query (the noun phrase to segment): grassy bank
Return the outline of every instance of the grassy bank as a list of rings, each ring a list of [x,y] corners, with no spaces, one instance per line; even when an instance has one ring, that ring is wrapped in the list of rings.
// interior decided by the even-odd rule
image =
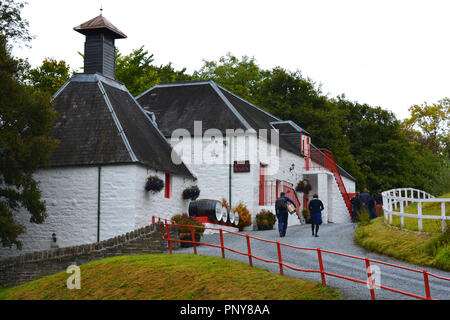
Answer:
[[[81,266],[81,290],[67,290],[66,282],[69,275],[64,272],[49,276],[17,287],[0,289],[0,299],[55,300],[69,299],[84,300],[112,299],[123,300],[127,299],[140,300],[208,300],[212,299],[227,300],[233,299],[240,300],[312,300],[332,300],[339,299],[339,293],[335,290],[324,287],[318,283],[285,277],[257,268],[253,268],[245,264],[220,258],[179,254],[181,255],[144,255],[115,257],[89,263]]]
[[[441,220],[436,220],[422,219],[422,232],[440,233],[442,231],[442,227]],[[441,203],[422,203],[422,214],[425,215],[441,216]],[[415,231],[418,231],[418,219],[414,218],[404,217],[404,226],[403,228]],[[403,209],[405,213],[414,214],[418,215],[418,208],[417,203],[413,203]],[[396,216],[392,216],[392,225],[397,227],[401,227],[401,222],[400,217]],[[450,203],[446,205],[446,216],[450,216]],[[450,198],[450,192],[439,197],[440,198]],[[400,208],[394,211],[400,212]]]
[[[397,229],[386,224],[383,217],[374,220],[368,225],[358,227],[355,232],[354,237],[355,242],[367,250],[392,257],[410,263],[425,266],[429,266],[448,271],[450,271],[450,230],[442,234],[433,234],[419,233]]]

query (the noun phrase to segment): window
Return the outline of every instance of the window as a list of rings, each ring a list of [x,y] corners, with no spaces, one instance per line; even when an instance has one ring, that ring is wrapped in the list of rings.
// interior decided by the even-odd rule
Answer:
[[[165,198],[169,199],[170,198],[171,190],[171,177],[170,173],[165,173]]]

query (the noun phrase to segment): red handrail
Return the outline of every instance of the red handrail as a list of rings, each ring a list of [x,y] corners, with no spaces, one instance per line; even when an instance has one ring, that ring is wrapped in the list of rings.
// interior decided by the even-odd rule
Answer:
[[[450,278],[440,276],[430,273],[425,270],[418,270],[376,260],[368,258],[364,258],[352,255],[316,248],[301,247],[275,241],[260,238],[217,228],[175,224],[172,220],[169,225],[168,219],[162,219],[166,221],[161,226],[161,234],[163,239],[168,241],[169,252],[172,253],[172,242],[191,243],[194,245],[194,253],[197,254],[197,249],[196,245],[203,245],[221,249],[223,258],[225,258],[225,250],[249,257],[249,265],[253,266],[253,259],[259,260],[268,263],[278,264],[280,269],[280,274],[284,274],[283,266],[295,271],[317,273],[321,274],[322,285],[326,286],[326,280],[325,276],[329,276],[347,280],[358,283],[368,285],[371,293],[371,299],[375,301],[375,288],[383,289],[389,291],[420,299],[429,300],[436,300],[431,297],[428,277],[431,276],[441,280],[450,281]],[[372,282],[370,267],[370,263],[375,263],[423,274],[424,276],[424,283],[426,296],[424,296],[400,290]],[[323,253],[331,254],[359,260],[365,261],[366,265],[366,271],[368,276],[367,280],[362,280],[325,271],[322,256]],[[318,256],[319,270],[298,268],[283,262],[282,255],[282,246],[288,247],[300,250],[316,251]],[[191,229],[198,228],[219,231],[220,237],[220,245],[196,241],[192,230],[192,241],[175,239],[170,238],[169,226],[173,226],[190,227]],[[250,239],[252,239],[268,243],[276,244],[278,253],[277,260],[267,259],[255,256],[252,252]],[[247,238],[246,239],[247,247],[247,252],[243,252],[228,247],[224,245],[223,236],[223,232]],[[164,234],[164,225],[167,233],[167,238]],[[153,216],[152,221],[156,221]]]

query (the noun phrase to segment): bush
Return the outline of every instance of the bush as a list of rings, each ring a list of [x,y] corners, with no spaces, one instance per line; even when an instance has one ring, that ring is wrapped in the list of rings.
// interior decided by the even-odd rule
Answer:
[[[259,230],[269,230],[273,229],[273,226],[277,220],[275,215],[270,211],[265,210],[261,210],[256,216],[256,221],[258,229]]]
[[[195,226],[204,227],[204,224],[198,221],[194,218],[185,213],[181,215],[180,214],[173,216],[172,219],[175,223],[179,225],[184,225],[182,226],[178,226],[178,230],[180,238],[180,239],[185,236],[190,237],[192,238],[190,225]],[[200,237],[202,236],[204,232],[204,228],[193,228],[194,230],[195,235],[199,235]]]
[[[245,204],[241,201],[233,210],[233,211],[237,211],[239,215],[239,220],[238,227],[241,232],[244,228],[245,227],[249,226],[252,224],[251,220],[251,216]]]
[[[370,219],[370,215],[368,210],[362,210],[359,212],[357,212],[358,222],[359,220],[359,226],[365,226],[370,224],[371,223]]]
[[[304,218],[306,223],[309,224],[310,222],[310,213],[308,208],[305,208],[302,210],[302,214]]]

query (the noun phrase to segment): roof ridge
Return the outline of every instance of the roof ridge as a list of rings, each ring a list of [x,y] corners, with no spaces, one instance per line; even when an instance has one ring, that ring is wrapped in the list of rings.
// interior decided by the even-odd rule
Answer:
[[[132,161],[134,162],[138,162],[139,161],[133,151],[120,122],[114,110],[114,108],[103,85],[101,80],[97,80],[97,84],[105,100],[107,106],[110,112],[116,126],[128,152]]]
[[[233,105],[225,96],[219,89],[218,84],[211,80],[210,79],[209,83],[213,89],[219,96],[223,101],[225,104],[232,112],[245,127],[246,130],[254,129],[237,110]]]
[[[242,101],[246,103],[260,111],[279,121],[283,121],[275,116],[259,107],[248,101],[239,96],[227,89],[217,84],[216,84],[218,87],[232,95]]]

